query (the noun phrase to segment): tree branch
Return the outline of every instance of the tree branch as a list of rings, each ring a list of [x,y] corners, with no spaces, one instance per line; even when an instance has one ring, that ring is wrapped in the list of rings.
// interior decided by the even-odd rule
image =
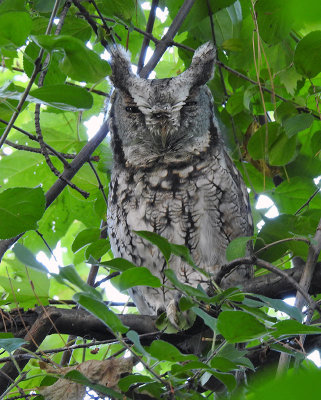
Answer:
[[[163,37],[156,45],[155,51],[153,55],[149,61],[142,69],[140,73],[140,77],[147,78],[150,73],[155,67],[162,56],[172,41],[189,12],[195,1],[196,0],[185,0],[183,4],[179,10],[167,32]]]

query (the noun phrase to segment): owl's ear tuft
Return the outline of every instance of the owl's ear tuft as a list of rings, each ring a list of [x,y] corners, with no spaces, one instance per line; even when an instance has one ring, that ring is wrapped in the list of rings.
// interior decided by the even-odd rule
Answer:
[[[198,48],[195,52],[190,66],[182,75],[188,77],[193,87],[205,85],[209,80],[211,80],[214,74],[214,68],[216,60],[216,50],[213,44],[208,42]]]
[[[136,75],[132,72],[130,59],[130,53],[123,48],[123,47],[119,45],[114,45],[116,46],[110,48],[111,59],[110,63],[112,71],[110,78],[112,82],[115,87],[120,89],[127,90],[129,82]]]

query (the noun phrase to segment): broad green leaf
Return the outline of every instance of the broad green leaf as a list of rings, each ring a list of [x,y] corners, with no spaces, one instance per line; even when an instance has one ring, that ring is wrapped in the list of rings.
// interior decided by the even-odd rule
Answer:
[[[255,132],[251,137],[248,144],[248,151],[254,160],[265,159],[272,165],[280,166],[289,163],[294,158],[296,149],[296,137],[289,138],[285,133],[282,127],[276,122],[271,122],[266,125],[264,125]]]
[[[314,120],[313,116],[308,114],[299,114],[294,116],[287,119],[283,122],[283,126],[285,130],[286,134],[289,138],[301,131],[305,130],[311,126]]]
[[[150,358],[150,355],[141,344],[140,341],[139,336],[136,331],[129,330],[126,334],[127,338],[134,343],[135,349],[144,356],[148,359]]]
[[[6,297],[6,303],[11,303],[15,305],[15,307],[30,308],[39,305],[45,306],[49,304],[49,297],[50,279],[46,276],[48,275],[31,268],[27,270],[25,266],[21,265],[17,271],[18,279],[8,278],[4,276],[0,276],[0,286],[2,286],[7,294]]]
[[[196,314],[203,319],[205,324],[215,333],[217,334],[219,333],[217,329],[217,318],[215,318],[209,315],[203,310],[197,307],[193,307],[192,309],[195,313]]]
[[[298,73],[299,73],[309,78],[315,77],[321,70],[321,31],[320,30],[311,32],[304,37],[297,45],[294,55],[294,65]]]
[[[309,198],[314,193],[317,188],[313,181],[298,177],[292,177],[289,181],[285,180],[271,193],[271,198],[277,205],[279,212],[282,213],[294,214]],[[314,208],[321,209],[321,196],[319,194],[313,198],[309,204],[309,208]]]
[[[25,1],[23,0],[2,0],[0,3],[0,14],[2,14],[9,11],[26,11],[25,5]]]
[[[241,92],[237,92],[235,93],[231,96],[229,98],[226,105],[226,109],[231,116],[234,116],[243,110],[244,105],[243,104],[243,99],[244,95],[243,91]]]
[[[161,285],[159,278],[155,277],[147,268],[143,267],[134,267],[129,269],[128,269],[123,272],[119,275],[115,277],[111,280],[114,285],[121,291],[124,291],[135,286],[141,286],[160,287]]]
[[[107,3],[103,0],[97,0],[96,2],[99,8],[103,15],[111,16],[115,16],[119,18],[124,21],[128,22],[132,21],[136,26],[142,26],[145,22],[145,18],[144,13],[139,3],[134,0],[116,0]]]
[[[59,62],[63,56],[61,53],[56,52],[51,55],[45,78],[43,85],[49,85],[64,84],[66,79],[66,75],[62,72],[59,66]],[[30,79],[34,69],[36,59],[38,58],[41,48],[34,42],[30,41],[25,50],[23,54],[23,63],[24,71]],[[36,79],[35,83],[38,84],[39,74]],[[39,21],[34,20],[34,25]],[[46,26],[49,21],[45,20]],[[40,24],[42,20],[40,17]]]
[[[236,385],[236,380],[234,376],[234,375],[226,373],[216,371],[211,373],[224,384],[227,388],[229,392],[231,392],[235,389]]]
[[[262,295],[255,294],[255,297],[259,298],[261,300],[269,307],[287,314],[292,318],[295,318],[298,322],[302,322],[303,320],[303,315],[301,311],[296,307],[288,304],[282,300],[278,299],[272,299]]]
[[[89,387],[99,393],[101,393],[106,394],[109,398],[113,398],[123,400],[123,395],[110,388],[106,387],[105,385],[97,384],[91,381],[77,370],[73,370],[68,372],[64,375],[64,379],[68,379],[71,381],[78,383],[87,387]]]
[[[200,270],[195,264],[187,247],[183,245],[179,245],[175,244],[169,242],[171,253],[179,257],[180,257],[189,264],[189,265],[198,270]],[[205,275],[205,270],[204,273]]]
[[[167,263],[168,263],[171,253],[171,248],[170,244],[168,240],[153,232],[147,231],[135,231],[136,234],[141,237],[147,240],[153,244],[157,246],[163,255]]]
[[[132,268],[136,268],[137,266],[129,261],[125,259],[121,258],[115,258],[113,259],[108,261],[100,262],[99,265],[105,266],[120,271],[125,271]]]
[[[284,133],[281,133],[274,143],[272,145],[269,150],[269,161],[270,165],[275,166],[282,166],[287,164],[295,158],[296,152],[296,148],[297,142],[295,137],[288,138]]]
[[[76,293],[73,297],[73,299],[95,316],[101,320],[113,333],[124,333],[128,331],[128,328],[123,325],[123,324],[116,314],[111,311],[103,302],[91,296],[86,293]]]
[[[233,362],[226,358],[218,356],[215,356],[211,361],[210,363],[211,367],[220,371],[225,372],[227,372],[238,369],[237,368],[237,364]]]
[[[220,332],[225,338],[228,342],[233,343],[238,343],[245,342],[250,340],[259,338],[265,336],[268,332],[265,326],[261,323],[253,316],[245,312],[239,311],[224,311],[220,313],[217,322],[217,326]]]
[[[127,392],[129,389],[131,385],[135,385],[136,383],[140,383],[153,382],[153,379],[150,377],[146,375],[134,374],[126,376],[123,378],[121,378],[118,382],[118,386],[123,392]]]
[[[96,289],[84,282],[73,265],[69,265],[59,269],[59,277],[67,281],[93,297],[100,300],[101,298],[101,294]]]
[[[248,236],[246,237],[239,237],[231,241],[228,245],[226,249],[226,257],[228,262],[229,262],[237,258],[240,258],[245,257],[247,249],[247,244],[250,239],[252,239],[253,238]]]
[[[44,265],[37,261],[33,254],[25,247],[19,243],[16,243],[12,250],[16,257],[24,264],[34,269],[43,273],[48,273],[48,271],[45,267]]]
[[[218,356],[226,358],[238,365],[242,365],[247,367],[255,371],[255,368],[250,360],[244,355],[248,354],[246,350],[240,350],[236,348],[234,344],[227,343],[226,345],[221,348],[218,352]]]
[[[86,47],[86,45],[80,40],[72,36],[66,35],[55,36],[53,35],[38,35],[36,36],[32,36],[33,40],[40,46],[51,52],[54,50],[64,50],[65,55],[60,64],[62,71],[71,78],[78,81],[97,82],[111,73],[110,65],[104,60],[100,58],[98,54]]]
[[[99,259],[110,250],[110,244],[108,239],[99,239],[94,242],[90,244],[87,248],[85,252],[85,255],[88,259],[91,255],[94,259],[98,260]]]
[[[173,364],[171,367],[171,371],[173,375],[178,375],[184,372],[191,372],[196,369],[209,370],[210,368],[208,365],[202,362],[198,361],[189,361],[183,364]]]
[[[42,101],[42,103],[64,110],[69,111],[82,111],[86,109],[90,109],[93,104],[93,99],[91,94],[85,89],[80,87],[67,85],[48,85],[35,89],[30,92],[30,96],[37,99]],[[28,98],[31,102],[33,100]]]
[[[254,383],[251,389],[251,400],[283,400],[287,399],[296,400],[301,400],[305,398],[316,399],[321,397],[321,388],[320,384],[321,376],[321,371],[317,368],[309,368],[305,367],[283,375],[276,378],[275,375],[271,375],[268,373],[264,376],[264,380],[259,379],[258,381]]]
[[[155,340],[157,341],[153,341],[153,342],[149,348],[149,353],[150,351],[151,356],[161,361],[180,362],[180,361],[193,360],[197,361],[197,357],[195,355],[189,354],[183,354],[174,346],[162,340]]]
[[[0,336],[0,347],[9,353],[11,353],[22,346],[22,345],[28,343],[24,340],[19,338],[10,337],[6,338],[5,335],[11,335],[12,337],[12,334],[1,333]]]
[[[296,234],[302,234],[298,228],[299,218],[303,218],[303,222],[309,223],[304,218],[292,215],[283,214],[275,218],[266,220],[265,224],[259,233],[256,241],[254,250],[259,257],[271,262],[272,262],[280,258],[290,247],[296,255],[298,255],[297,251],[302,249],[307,249],[307,245],[305,243],[293,242],[293,247],[291,246],[291,242],[280,243],[272,246],[266,250],[260,251],[265,245],[276,242],[283,239],[295,237]],[[289,198],[287,201],[292,202]],[[285,199],[281,200],[285,202]],[[278,205],[281,209],[280,205]]]
[[[45,210],[45,197],[42,189],[39,187],[37,188],[16,188],[4,190],[0,195],[0,222],[0,239],[4,239],[11,238],[19,234],[29,230],[37,229],[38,225],[37,223],[42,216]]]
[[[29,14],[25,12],[19,11],[11,11],[4,13],[0,14],[0,46],[10,46],[19,47],[25,44],[25,41],[31,30],[32,24],[32,20]]]
[[[277,338],[284,335],[289,335],[310,334],[321,334],[321,328],[314,326],[309,326],[302,324],[297,321],[293,320],[289,319],[291,320],[284,320],[277,323],[273,326],[276,330],[272,332],[272,335]]]
[[[277,0],[258,0],[255,4],[255,10],[257,14],[257,19],[259,26],[260,31],[260,35],[264,41],[270,44],[274,44],[277,43],[283,39],[289,34],[291,27],[292,23],[291,18],[286,6],[281,2]]]
[[[275,122],[271,122],[266,125],[264,125],[257,130],[251,137],[248,144],[248,150],[251,156],[254,160],[265,159],[269,149],[274,142],[275,142],[281,131],[281,126]]]
[[[99,239],[100,237],[100,229],[98,228],[88,228],[78,233],[72,245],[72,251],[76,253],[77,251],[81,249],[88,244],[93,242]]]
[[[189,296],[194,297],[195,297],[200,300],[203,300],[207,302],[209,301],[209,297],[207,295],[203,290],[184,284],[178,280],[176,276],[174,271],[170,269],[166,269],[164,272],[165,276],[172,282],[173,286],[181,290]]]

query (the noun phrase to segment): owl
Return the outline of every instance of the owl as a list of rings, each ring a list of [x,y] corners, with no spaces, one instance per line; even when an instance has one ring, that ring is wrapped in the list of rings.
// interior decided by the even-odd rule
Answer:
[[[212,44],[207,43],[196,50],[189,68],[176,77],[163,79],[142,79],[132,72],[129,56],[122,47],[113,47],[111,63],[112,73],[111,79],[115,87],[109,117],[113,163],[109,192],[107,219],[109,239],[114,256],[124,258],[139,266],[146,266],[165,285],[160,288],[140,286],[131,289],[131,296],[141,314],[155,315],[177,309],[180,293],[168,282],[164,272],[168,265],[158,248],[137,235],[133,231],[144,230],[155,232],[173,243],[187,246],[197,267],[211,274],[213,280],[222,266],[226,261],[225,251],[228,244],[237,237],[253,235],[252,220],[247,189],[239,173],[225,150],[218,122],[214,114],[213,97],[206,84],[213,76],[216,52]],[[172,255],[169,264],[180,281],[194,287],[200,286],[209,291],[209,283],[203,274],[194,269],[178,256]],[[251,277],[252,269],[247,266],[241,266],[225,279],[229,285]]]

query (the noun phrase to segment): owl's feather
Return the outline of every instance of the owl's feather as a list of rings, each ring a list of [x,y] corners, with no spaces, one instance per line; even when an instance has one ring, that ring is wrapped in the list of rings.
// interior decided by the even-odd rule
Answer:
[[[136,229],[156,232],[174,243],[187,246],[197,266],[215,275],[226,261],[225,250],[229,242],[237,237],[251,235],[253,230],[248,195],[244,182],[225,150],[217,121],[214,114],[213,100],[210,90],[204,85],[213,75],[215,51],[211,44],[207,43],[195,52],[191,65],[185,72],[174,78],[155,80],[140,79],[131,72],[129,60],[125,52],[116,47],[113,51],[112,62],[112,80],[116,88],[109,117],[109,124],[112,137],[111,143],[114,156],[114,162],[109,193],[107,221],[110,241],[114,255],[128,259],[137,265],[148,267],[168,288],[135,287],[130,292],[140,312],[153,315],[166,310],[180,294],[166,281],[164,273],[166,262],[158,249],[134,233]],[[177,256],[172,256],[170,266],[175,272],[179,280],[195,287],[200,283],[206,291],[209,285],[203,275],[193,269]],[[240,266],[228,279],[230,284],[251,276],[251,267]]]

